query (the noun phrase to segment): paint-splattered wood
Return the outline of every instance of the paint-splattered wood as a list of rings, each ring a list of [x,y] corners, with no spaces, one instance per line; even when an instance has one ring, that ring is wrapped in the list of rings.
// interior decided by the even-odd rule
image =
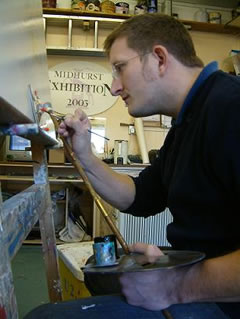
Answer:
[[[35,184],[39,185],[43,184],[46,185],[45,204],[45,208],[42,213],[39,217],[39,222],[42,242],[45,265],[46,267],[49,296],[51,302],[61,301],[62,299],[60,279],[58,264],[55,233],[53,217],[52,210],[52,205],[48,177],[48,170],[46,158],[46,153],[42,145],[38,145],[34,143],[32,146],[33,166],[34,178]]]
[[[9,257],[12,259],[15,255],[21,246],[23,241],[27,236],[37,221],[41,212],[45,208],[46,185],[33,185],[25,190],[17,194],[4,202],[3,205],[2,219],[4,227],[6,234],[5,242],[8,247]]]
[[[3,218],[3,210],[1,190],[0,191],[0,239],[1,237],[0,244],[0,301],[0,318],[3,319],[11,318],[12,319],[17,319],[18,315],[16,299],[14,291],[13,281],[13,277],[11,268],[10,259],[8,253],[8,245],[6,244],[7,234],[7,230],[4,223]]]

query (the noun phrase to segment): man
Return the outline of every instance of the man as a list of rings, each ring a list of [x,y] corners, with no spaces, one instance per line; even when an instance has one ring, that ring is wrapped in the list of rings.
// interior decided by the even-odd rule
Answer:
[[[240,79],[217,70],[217,63],[211,63],[204,68],[202,62],[197,56],[190,37],[188,33],[180,22],[168,16],[157,14],[146,14],[127,20],[109,35],[105,42],[105,48],[113,70],[112,94],[121,96],[130,114],[135,117],[147,116],[159,113],[173,117],[175,123],[167,136],[158,158],[135,179],[115,172],[93,155],[91,149],[88,118],[81,110],[77,110],[73,116],[68,116],[60,126],[59,133],[70,139],[75,153],[94,187],[101,197],[120,210],[138,216],[150,216],[169,208],[173,216],[173,221],[168,227],[167,236],[174,250],[198,250],[206,253],[207,259],[193,265],[171,269],[140,273],[124,274],[121,278],[122,292],[126,299],[125,311],[130,313],[133,305],[137,312],[137,318],[163,318],[160,310],[167,308],[174,318],[240,318],[240,234],[239,230],[240,216],[236,209],[239,205],[240,193],[240,127],[238,121],[240,117]],[[150,255],[162,254],[157,247],[140,244],[136,244],[130,249]],[[109,318],[119,318],[113,309]]]

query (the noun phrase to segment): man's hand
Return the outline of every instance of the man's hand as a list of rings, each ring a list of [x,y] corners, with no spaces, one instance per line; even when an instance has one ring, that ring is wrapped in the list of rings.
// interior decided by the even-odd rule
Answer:
[[[88,130],[90,129],[91,125],[86,114],[80,109],[77,109],[74,113],[74,115],[66,115],[64,120],[59,126],[58,133],[64,137],[68,139],[69,142],[72,146],[74,152],[81,162],[87,161],[89,157],[92,153],[91,146],[91,135]]]
[[[122,293],[126,298],[128,303],[132,305],[139,306],[151,310],[161,310],[166,308],[172,304],[177,303],[176,290],[180,289],[179,282],[179,273],[181,270],[177,271],[173,269],[163,269],[161,270],[155,270],[143,272],[136,272],[126,273],[121,276],[120,281],[122,288]],[[153,262],[156,257],[163,255],[163,253],[157,246],[149,245],[142,243],[138,243],[129,247],[130,251],[135,252],[142,253],[152,260]]]

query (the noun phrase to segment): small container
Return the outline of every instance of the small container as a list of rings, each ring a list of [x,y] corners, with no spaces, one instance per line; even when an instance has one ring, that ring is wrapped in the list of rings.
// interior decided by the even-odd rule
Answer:
[[[115,249],[116,258],[119,258],[118,254],[117,243],[116,236],[112,234],[110,235],[108,235],[104,236],[104,241],[106,242],[110,241],[108,242],[113,242]]]
[[[208,13],[209,19],[209,23],[217,24],[221,24],[221,13],[217,12],[210,12]]]
[[[86,11],[100,11],[100,1],[98,0],[92,0],[88,1],[88,3],[86,7]]]
[[[204,9],[202,8],[198,10],[197,10],[194,15],[194,20],[200,22],[208,22],[209,20],[208,12]]]
[[[125,2],[118,2],[117,4],[116,2],[115,12],[117,13],[124,14],[128,14],[129,12],[129,4]]]
[[[85,10],[86,6],[86,1],[82,0],[72,0],[72,3],[71,8],[77,10],[81,10],[81,11]]]
[[[95,258],[95,262],[97,266],[107,266],[114,265],[116,262],[116,250],[114,241],[108,236],[104,236],[106,237],[98,237],[94,238],[94,240],[93,249]]]
[[[128,141],[126,140],[115,140],[114,143],[114,164],[121,165],[125,165],[127,164],[128,156]]]
[[[115,13],[115,5],[113,1],[109,0],[105,0],[101,3],[100,7],[102,12],[107,13]]]
[[[134,14],[137,15],[146,13],[148,10],[147,6],[143,4],[139,4],[141,5],[136,5],[134,9]]]
[[[148,13],[156,13],[158,10],[158,4],[157,0],[149,0],[148,3]]]

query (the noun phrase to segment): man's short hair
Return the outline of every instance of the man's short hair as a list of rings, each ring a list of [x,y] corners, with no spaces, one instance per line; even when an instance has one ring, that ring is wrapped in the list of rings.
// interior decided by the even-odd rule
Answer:
[[[163,45],[168,51],[171,54],[180,62],[184,65],[190,67],[203,67],[203,63],[200,58],[197,57],[193,42],[189,33],[181,22],[170,16],[158,13],[154,13],[152,14],[149,13],[135,16],[127,20],[118,26],[106,39],[104,43],[104,48],[108,56],[109,56],[110,51],[113,44],[116,39],[126,37],[127,41],[128,47],[143,55],[151,51],[154,45]]]

